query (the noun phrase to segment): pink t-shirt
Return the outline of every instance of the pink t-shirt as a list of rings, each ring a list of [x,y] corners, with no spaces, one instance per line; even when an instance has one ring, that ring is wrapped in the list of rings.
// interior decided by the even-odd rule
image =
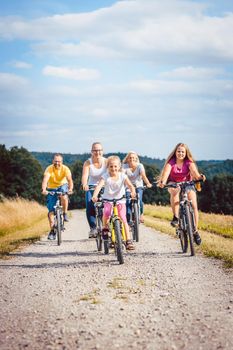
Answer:
[[[188,159],[185,159],[181,168],[176,164],[176,160],[177,159],[173,158],[167,163],[171,165],[171,171],[169,176],[168,181],[176,182],[189,181],[191,180],[191,176],[189,168],[191,163],[193,162]]]

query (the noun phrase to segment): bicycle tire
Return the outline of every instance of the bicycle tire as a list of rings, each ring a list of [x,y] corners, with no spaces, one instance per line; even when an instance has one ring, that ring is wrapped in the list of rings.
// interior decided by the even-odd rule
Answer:
[[[123,264],[124,263],[123,248],[122,238],[121,229],[120,220],[118,219],[117,218],[114,222],[114,228],[116,241],[115,244],[115,250],[119,264]]]
[[[139,210],[138,203],[134,202],[136,203],[133,203],[133,240],[136,240],[134,241],[139,242]]]
[[[192,218],[190,210],[190,203],[187,203],[185,206],[185,213],[186,217],[187,231],[189,240],[190,250],[191,256],[194,256],[195,254],[194,242],[193,237],[193,231]]]
[[[96,223],[97,233],[96,242],[97,246],[97,250],[100,251],[102,250],[102,221],[100,217],[97,217]]]
[[[61,239],[62,241],[61,236],[62,227],[61,216],[62,214],[60,209],[57,209],[56,213],[57,229],[57,243],[60,247],[61,243]]]
[[[105,255],[109,254],[109,240],[105,240],[103,241],[104,243],[104,254],[107,254]]]
[[[182,252],[185,253],[187,252],[188,246],[188,240],[187,233],[184,231],[180,229],[179,230],[179,237],[181,245]]]

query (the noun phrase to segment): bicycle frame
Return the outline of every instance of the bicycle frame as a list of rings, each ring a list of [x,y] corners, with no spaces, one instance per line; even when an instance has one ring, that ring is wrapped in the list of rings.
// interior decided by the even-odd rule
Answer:
[[[115,243],[116,241],[115,231],[114,228],[114,224],[116,220],[119,220],[120,222],[122,233],[122,239],[124,243],[126,240],[126,236],[124,226],[122,221],[120,217],[119,217],[117,205],[116,204],[114,205],[113,203],[113,212],[110,218],[110,223],[109,221],[111,236],[112,242]]]

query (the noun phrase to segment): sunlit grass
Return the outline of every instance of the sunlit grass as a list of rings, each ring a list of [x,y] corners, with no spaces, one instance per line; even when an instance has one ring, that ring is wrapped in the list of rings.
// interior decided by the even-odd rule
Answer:
[[[199,231],[201,235],[202,239],[202,244],[198,248],[196,245],[196,251],[201,251],[207,256],[212,257],[223,260],[226,266],[233,267],[233,234],[232,230],[233,222],[233,216],[228,216],[213,214],[200,213],[200,220]],[[153,228],[159,231],[170,235],[177,238],[175,231],[175,229],[171,227],[170,222],[172,216],[170,207],[163,207],[159,206],[145,205],[145,225]]]
[[[0,205],[0,256],[6,255],[13,250],[18,247],[23,243],[31,242],[38,239],[48,230],[47,209],[43,206],[33,201],[28,201],[24,199],[19,198],[17,199],[4,200]]]
[[[233,216],[229,215],[214,214],[210,214],[201,212],[199,212],[199,230],[203,230],[220,235],[230,238],[233,238]],[[170,221],[172,219],[172,215],[171,208],[168,206],[145,205],[145,215],[148,215],[152,217]]]

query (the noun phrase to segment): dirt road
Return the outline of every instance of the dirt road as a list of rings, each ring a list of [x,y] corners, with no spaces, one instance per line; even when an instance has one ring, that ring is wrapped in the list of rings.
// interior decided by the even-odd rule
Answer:
[[[233,349],[233,286],[232,271],[222,269],[220,262],[200,256],[192,257],[180,254],[180,242],[141,225],[141,240],[137,245],[137,250],[126,254],[124,265],[119,265],[113,253],[108,256],[96,251],[95,241],[87,239],[88,229],[83,211],[74,211],[64,234],[64,241],[59,248],[55,242],[47,241],[47,237],[19,252],[13,253],[11,259],[0,261],[1,294],[0,303],[0,350],[29,349],[80,349],[84,350],[95,349],[113,350],[118,349],[156,350],[185,349]]]

